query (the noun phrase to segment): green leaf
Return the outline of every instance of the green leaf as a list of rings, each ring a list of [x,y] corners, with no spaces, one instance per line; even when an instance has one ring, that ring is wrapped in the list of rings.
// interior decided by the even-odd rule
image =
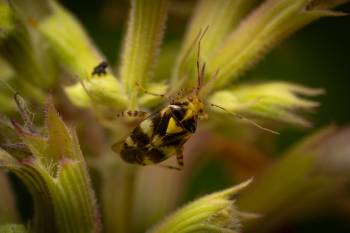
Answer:
[[[0,26],[1,30],[0,35],[0,39],[1,41],[6,38],[15,28],[14,21],[14,16],[12,11],[8,5],[8,4],[5,3],[1,1],[0,4]]]
[[[303,97],[310,97],[319,95],[325,92],[321,89],[304,87],[304,86],[283,82],[269,82],[271,83],[266,83],[250,85],[242,85],[226,90],[216,92],[209,98],[209,102],[220,106],[230,111],[251,115],[258,116],[260,117],[303,126],[310,126],[311,123],[296,113],[301,110],[305,111],[309,111],[320,105],[315,101],[309,100]],[[223,111],[217,108],[212,109],[216,111]]]
[[[301,218],[314,217],[319,213],[320,209],[334,205],[340,191],[347,187],[350,177],[349,168],[350,164],[348,159],[350,155],[348,139],[350,136],[350,127],[340,128],[330,126],[320,130],[293,146],[282,155],[279,158],[268,170],[257,179],[256,183],[248,188],[240,197],[237,202],[238,208],[261,214],[264,217],[245,223],[245,230],[251,232],[271,232],[288,222]]]
[[[126,90],[131,99],[131,106],[134,108],[136,104],[137,90],[136,82],[143,84],[145,80],[150,78],[152,70],[158,55],[159,49],[163,34],[169,4],[169,0],[156,0],[152,1],[144,0],[134,0],[130,3],[132,4],[131,9],[127,32],[124,41],[122,56],[122,62],[120,68],[120,75]]]
[[[198,37],[199,32],[205,30],[203,29],[208,28],[201,43],[201,59],[206,61],[209,55],[222,44],[227,35],[238,25],[241,20],[256,4],[259,0],[219,0],[215,1],[209,0],[200,0],[195,9],[183,41],[180,51],[178,55],[176,64],[174,68],[172,80],[175,84],[181,78],[185,76],[191,76],[192,82],[195,80],[195,61],[197,53],[197,42],[196,37]]]
[[[318,3],[323,1],[295,0],[267,0],[246,18],[241,23],[237,29],[233,31],[208,59],[208,64],[207,75],[211,77],[218,69],[220,73],[215,85],[215,88],[222,87],[233,80],[237,79],[242,73],[247,70],[256,63],[269,51],[285,38],[302,27],[323,16],[330,16],[339,15],[331,12],[324,8],[318,8]],[[339,5],[339,1],[329,0],[326,2],[330,3],[323,6],[333,6],[336,4],[329,4],[335,2]]]
[[[105,59],[93,44],[79,22],[67,11],[55,1],[50,1],[51,10],[51,14],[47,17],[39,21],[38,29],[47,40],[54,54],[56,60],[80,82],[72,86],[66,87],[66,92],[69,98],[77,105],[86,107],[95,104],[91,99],[104,106],[116,106],[122,109],[127,101],[120,82],[116,78],[108,68],[107,74],[102,76],[92,75],[93,69]],[[88,87],[85,90],[83,84]]]
[[[13,126],[19,136],[27,146],[31,153],[26,152],[25,155],[15,157],[0,149],[0,168],[9,170],[19,177],[27,187],[32,196],[34,204],[34,217],[32,221],[32,226],[33,232],[39,233],[50,232],[54,233],[59,232],[65,232],[84,233],[88,232],[95,233],[100,232],[100,222],[94,194],[85,162],[76,136],[73,131],[69,130],[62,120],[59,116],[53,105],[52,100],[49,100],[46,111],[47,115],[46,131],[48,135],[36,133],[40,131],[35,128],[30,133],[28,128],[20,126],[18,123],[13,122]]]
[[[56,59],[68,70],[82,79],[87,79],[89,78],[94,67],[98,65],[104,59],[91,42],[83,28],[77,20],[55,1],[50,1],[51,9],[51,14],[39,22],[38,29],[48,41],[51,48],[54,52]]]
[[[247,186],[248,186],[251,181],[251,179],[238,185],[220,192],[208,195],[193,202],[180,209],[167,218],[157,226],[148,232],[151,233],[173,233],[208,232],[233,232],[231,233],[239,232],[240,228],[240,213],[236,208],[233,200],[238,193]]]
[[[17,11],[13,7],[13,5],[1,2],[0,5],[0,26],[1,30],[0,35],[0,55],[13,70],[13,74],[6,82],[12,84],[17,91],[23,92],[26,96],[41,102],[44,98],[43,91],[51,86],[55,80],[56,76],[56,67],[53,63],[52,57],[48,52],[44,43],[42,43],[42,38],[22,19]]]
[[[48,134],[48,142],[50,146],[50,150],[52,153],[52,158],[57,162],[64,158],[75,159],[74,155],[72,137],[66,126],[56,110],[55,109],[51,98],[49,98],[47,109],[47,117],[46,115]]]
[[[72,102],[78,106],[84,107],[99,106],[104,106],[111,107],[118,110],[126,108],[128,100],[124,92],[123,86],[118,82],[115,81],[115,77],[109,74],[105,76],[100,78],[92,79],[73,85],[65,87],[64,91],[68,96]]]

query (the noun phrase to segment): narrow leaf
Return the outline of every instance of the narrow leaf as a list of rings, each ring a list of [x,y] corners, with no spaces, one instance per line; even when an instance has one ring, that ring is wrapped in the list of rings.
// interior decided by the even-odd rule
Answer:
[[[209,98],[209,102],[223,107],[229,111],[241,113],[279,121],[304,126],[310,126],[310,123],[299,114],[302,111],[309,111],[320,105],[315,101],[306,99],[305,97],[310,97],[319,95],[325,92],[321,89],[304,87],[304,86],[283,82],[269,82],[271,83],[266,83],[250,85],[242,85],[223,91],[217,91]],[[216,111],[222,111],[217,108],[212,108]]]
[[[323,16],[330,16],[323,8],[321,12],[317,7],[320,1],[310,1],[315,4],[311,5],[309,0],[267,0],[243,21],[236,30],[232,31],[224,42],[208,59],[208,67],[207,72],[208,76],[213,75],[217,70],[221,71],[218,79],[215,83],[215,87],[221,87],[229,82],[238,78],[240,74],[248,69],[260,60],[264,55],[285,38],[297,30],[317,19]],[[327,2],[335,2],[331,0]],[[328,4],[332,6],[333,4]],[[315,10],[316,14],[313,12]]]
[[[184,78],[184,76],[191,76],[194,70],[195,59],[198,45],[196,39],[200,31],[202,31],[206,28],[208,28],[203,38],[201,45],[201,59],[205,61],[211,52],[212,52],[222,44],[224,39],[228,34],[231,31],[238,25],[240,21],[256,4],[259,0],[220,0],[216,1],[208,0],[199,0],[189,25],[186,32],[184,40],[181,47],[173,73],[173,82],[177,82],[179,78]],[[194,74],[193,74],[193,81],[195,76]]]
[[[185,206],[174,213],[153,229],[148,232],[151,233],[168,233],[213,232],[240,232],[240,215],[234,204],[235,196],[243,189],[248,186],[251,181],[251,179],[236,186],[226,190],[205,196]]]
[[[74,160],[74,154],[72,150],[73,146],[72,142],[72,138],[69,131],[63,121],[54,107],[53,103],[51,98],[49,98],[47,108],[47,119],[48,138],[48,142],[50,146],[50,150],[52,153],[52,158],[57,162],[61,160],[62,158],[66,157]]]
[[[260,213],[262,217],[245,224],[245,230],[251,232],[271,232],[279,228],[284,224],[300,218],[315,217],[319,213],[323,213],[330,206],[334,206],[342,190],[345,190],[350,178],[349,168],[350,164],[349,160],[350,150],[348,140],[350,136],[350,127],[340,128],[330,126],[320,130],[294,146],[279,157],[272,167],[258,178],[254,186],[250,186],[240,197],[237,202],[238,207],[251,212]]]
[[[156,0],[152,1],[146,0],[133,0],[131,3],[131,9],[126,36],[124,40],[124,44],[122,56],[122,61],[120,69],[120,76],[125,86],[126,91],[131,98],[131,105],[135,105],[135,98],[137,94],[136,87],[137,82],[143,84],[146,79],[150,78],[152,70],[158,55],[159,49],[163,34],[169,4],[169,0]]]
[[[41,20],[38,27],[39,30],[48,42],[50,47],[53,51],[56,60],[70,73],[81,82],[66,88],[66,92],[73,103],[76,103],[80,106],[92,106],[97,103],[106,106],[116,105],[120,108],[124,108],[126,98],[120,83],[108,68],[103,76],[93,75],[93,69],[106,59],[100,53],[89,38],[87,34],[77,19],[55,1],[50,1],[50,3],[52,13],[47,17]],[[91,87],[86,89],[81,85],[84,84]],[[84,99],[82,100],[82,95]]]

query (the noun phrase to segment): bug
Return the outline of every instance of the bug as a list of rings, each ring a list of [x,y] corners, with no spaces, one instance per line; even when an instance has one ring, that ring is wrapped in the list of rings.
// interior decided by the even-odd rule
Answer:
[[[188,96],[181,97],[170,101],[169,105],[160,110],[149,115],[136,126],[128,137],[123,141],[115,144],[111,147],[115,152],[119,153],[122,159],[126,162],[143,165],[156,164],[161,162],[173,155],[176,155],[177,162],[180,168],[168,166],[170,168],[180,169],[184,166],[183,155],[183,146],[187,141],[196,131],[198,119],[204,114],[204,104],[200,98],[199,93],[201,89],[205,66],[203,65],[200,71],[198,72],[197,85]],[[130,116],[135,116],[144,112],[128,111],[125,113]]]
[[[99,76],[104,75],[106,75],[107,71],[106,70],[108,66],[108,63],[105,61],[103,61],[100,63],[95,67],[94,68],[91,74],[92,76],[95,75]]]
[[[236,113],[232,113],[224,108],[217,105],[203,102],[200,96],[200,92],[203,86],[203,82],[205,69],[205,62],[202,66],[199,61],[200,43],[201,37],[198,42],[197,63],[197,84],[188,95],[180,95],[174,99],[170,99],[169,104],[160,110],[153,113],[147,116],[143,111],[129,111],[123,112],[119,115],[138,116],[146,116],[132,131],[128,137],[124,140],[116,143],[112,145],[112,150],[119,154],[123,160],[129,163],[143,165],[157,164],[175,155],[179,167],[164,166],[170,168],[180,170],[184,167],[183,151],[184,145],[196,131],[198,120],[206,117],[205,107],[209,105],[220,109],[240,119],[245,120],[261,129],[274,133],[276,132],[263,127],[252,121]],[[161,97],[165,97],[165,95],[151,93],[144,89],[144,92]],[[219,72],[216,72],[210,80],[214,80]]]

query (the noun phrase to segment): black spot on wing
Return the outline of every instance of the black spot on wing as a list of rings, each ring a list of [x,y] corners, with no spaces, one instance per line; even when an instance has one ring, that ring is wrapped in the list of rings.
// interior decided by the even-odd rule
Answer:
[[[192,133],[194,133],[196,131],[197,123],[197,119],[193,118],[191,118],[186,120],[185,120],[181,122],[181,123],[185,129]]]
[[[168,126],[169,120],[171,116],[169,113],[165,112],[163,115],[159,114],[158,114],[152,118],[152,122],[154,127],[154,131],[153,135],[158,135],[162,136],[166,134],[166,131]]]
[[[187,139],[187,137],[189,133],[185,131],[177,133],[167,135],[162,138],[162,142],[161,147],[166,146],[174,146],[176,147],[183,144]]]
[[[144,152],[142,149],[135,147],[130,147],[125,144],[124,144],[122,149],[120,153],[121,157],[125,162],[132,163],[137,163],[142,164],[141,161],[142,155],[143,157]]]
[[[151,161],[155,163],[158,163],[164,161],[167,157],[161,150],[154,148],[153,148],[148,152],[148,156]]]
[[[143,131],[140,127],[141,126],[138,126],[132,131],[131,136],[132,140],[139,146],[144,146],[150,143],[150,139],[149,138]]]

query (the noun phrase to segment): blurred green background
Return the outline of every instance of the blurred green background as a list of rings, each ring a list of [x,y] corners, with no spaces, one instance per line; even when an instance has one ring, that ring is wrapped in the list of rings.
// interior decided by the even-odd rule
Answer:
[[[350,120],[350,16],[324,18],[306,27],[289,38],[272,51],[256,66],[240,79],[244,81],[283,80],[302,84],[312,87],[321,87],[326,89],[327,93],[317,99],[322,103],[317,112],[310,114],[310,118],[314,125],[313,129],[302,129],[284,128],[278,138],[278,144],[275,155],[279,154],[291,145],[316,129],[331,124],[344,125],[349,124]],[[82,0],[71,1],[67,0],[61,0],[64,6],[68,8],[83,24],[90,35],[111,63],[118,62],[118,56],[122,38],[125,29],[129,5],[128,1],[104,0],[91,0],[87,3]],[[213,160],[213,156],[203,161],[200,166],[191,176],[185,196],[182,201],[184,203],[202,194],[227,187],[232,184],[232,179],[225,171],[221,160]],[[342,233],[350,232],[350,216],[340,218],[333,210],[319,216],[284,226],[276,232],[337,232]],[[163,47],[170,43],[175,44],[180,43],[186,27],[188,19],[193,9],[195,1],[174,1],[171,10],[166,31]],[[350,3],[342,6],[339,10],[350,13]]]

